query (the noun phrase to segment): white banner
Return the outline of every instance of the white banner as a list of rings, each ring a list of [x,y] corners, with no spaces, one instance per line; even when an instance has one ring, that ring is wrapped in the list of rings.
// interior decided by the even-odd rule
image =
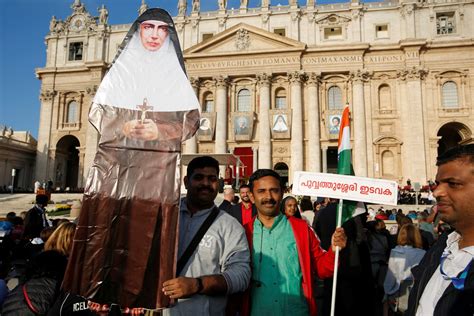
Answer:
[[[306,195],[311,196],[335,198],[339,199],[366,202],[378,204],[397,205],[398,193],[398,184],[394,181],[333,174],[305,172],[297,171],[293,178],[293,186],[292,193],[296,195]]]

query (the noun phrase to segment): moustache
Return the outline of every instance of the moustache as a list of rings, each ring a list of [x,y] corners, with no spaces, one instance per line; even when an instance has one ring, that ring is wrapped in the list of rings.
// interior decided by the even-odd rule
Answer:
[[[212,187],[204,186],[206,187],[202,187],[198,188],[198,191],[212,191],[210,192],[214,191]]]
[[[264,205],[272,205],[272,206],[276,204],[277,203],[276,200],[272,199],[268,199],[270,200],[263,200],[262,203]]]

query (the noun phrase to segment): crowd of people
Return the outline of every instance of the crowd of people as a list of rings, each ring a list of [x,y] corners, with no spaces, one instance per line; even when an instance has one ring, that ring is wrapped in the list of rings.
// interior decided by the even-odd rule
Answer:
[[[0,222],[0,302],[2,315],[45,315],[52,307],[57,297],[67,264],[67,259],[72,245],[76,224],[66,219],[57,219],[51,220],[47,218],[45,210],[49,200],[47,195],[37,194],[34,207],[27,211],[23,212],[18,216],[13,212],[8,213],[5,221]]]
[[[214,202],[218,192],[219,163],[212,157],[204,156],[195,158],[189,163],[184,181],[187,192],[180,205],[178,248],[178,264],[176,277],[163,283],[162,292],[176,301],[172,307],[161,311],[163,315],[330,315],[335,253],[340,248],[339,269],[336,290],[335,315],[404,315],[413,316],[436,315],[474,315],[474,272],[472,265],[474,254],[474,214],[470,197],[474,194],[474,144],[453,149],[438,159],[437,187],[434,192],[438,204],[422,212],[406,214],[396,209],[374,211],[370,205],[366,212],[356,216],[336,227],[337,199],[301,197],[285,194],[281,177],[274,170],[260,169],[251,174],[248,184],[240,186],[237,200],[233,188],[224,189],[224,200],[218,207]],[[77,295],[60,291],[76,225],[68,220],[49,221],[45,213],[47,196],[37,195],[35,207],[20,216],[10,213],[0,227],[3,232],[0,247],[0,310],[2,315],[79,315],[74,313],[117,315],[124,313],[141,314],[146,311],[140,307],[129,308],[100,304]],[[387,230],[386,220],[396,220],[396,225]]]

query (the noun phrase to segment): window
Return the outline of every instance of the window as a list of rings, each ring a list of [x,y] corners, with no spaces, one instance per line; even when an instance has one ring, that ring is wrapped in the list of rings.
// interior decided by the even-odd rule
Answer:
[[[237,101],[237,111],[240,112],[250,112],[251,110],[251,98],[250,100],[251,95],[249,90],[247,89],[242,89],[238,92]]]
[[[451,12],[447,13],[438,13],[436,16],[436,23],[437,33],[438,35],[449,34],[455,33],[455,27],[454,12]]]
[[[324,29],[324,39],[330,40],[335,39],[342,39],[342,27],[329,27]]]
[[[341,89],[337,86],[333,86],[329,88],[328,93],[328,108],[329,110],[342,109],[342,94]]]
[[[285,28],[276,28],[272,31],[276,34],[282,36],[286,36],[286,32]]]
[[[278,109],[285,109],[287,108],[286,99],[286,90],[282,88],[278,89],[277,89],[275,93],[275,108]]]
[[[376,38],[387,38],[389,37],[388,32],[388,25],[377,25],[376,28]]]
[[[79,107],[77,102],[75,101],[71,101],[68,106],[67,116],[66,119],[66,123],[77,123],[78,121],[78,109]]]
[[[70,43],[69,48],[69,61],[71,61],[82,60],[83,56],[83,43],[81,42],[76,42],[74,43]]]
[[[452,81],[448,81],[443,84],[442,89],[442,99],[443,107],[448,108],[456,108],[459,106],[458,103],[458,96],[457,87],[456,83]]]
[[[209,92],[204,95],[203,113],[204,112],[208,112],[206,113],[213,112],[214,110],[214,101],[213,94]]]
[[[384,84],[379,87],[379,109],[382,110],[390,109],[392,108],[391,103],[391,91],[390,87],[386,84]]]
[[[203,33],[202,36],[202,41],[204,41],[213,37],[214,34],[212,33]]]

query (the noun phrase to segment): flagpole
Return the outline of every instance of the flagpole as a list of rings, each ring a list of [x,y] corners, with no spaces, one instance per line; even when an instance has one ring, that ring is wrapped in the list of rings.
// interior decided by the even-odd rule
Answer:
[[[337,285],[338,266],[340,247],[336,245],[335,258],[334,266],[333,283],[331,301],[331,311],[330,316],[334,316],[335,312],[336,289]],[[342,216],[343,200],[341,199],[340,198],[339,202],[337,214],[337,228],[341,227],[342,225]]]

